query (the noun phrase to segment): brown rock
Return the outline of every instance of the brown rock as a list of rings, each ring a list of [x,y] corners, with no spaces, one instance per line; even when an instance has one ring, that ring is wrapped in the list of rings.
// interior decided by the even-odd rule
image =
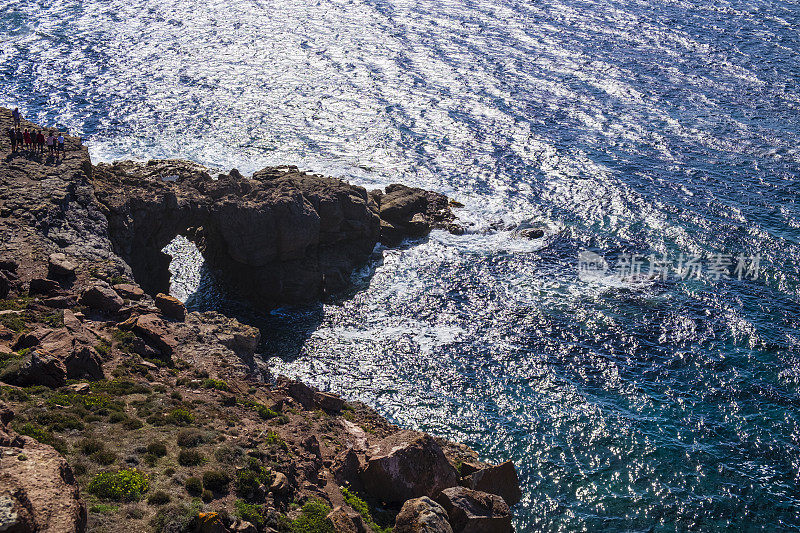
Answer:
[[[234,533],[257,533],[257,529],[252,523],[239,519],[238,519],[230,526],[230,531]]]
[[[137,317],[133,326],[133,331],[155,346],[161,352],[162,356],[167,357],[171,356],[178,345],[177,341],[174,336],[170,333],[164,321],[154,314],[148,314]]]
[[[6,298],[10,292],[11,284],[9,280],[6,276],[4,272],[0,271],[0,298]]]
[[[85,378],[98,379],[103,379],[102,360],[94,349],[76,336],[67,327],[55,329],[47,328],[40,328],[19,337],[14,345],[14,350],[36,347],[41,356],[51,357],[63,362],[69,379]]]
[[[449,463],[440,447],[430,435],[408,430],[402,430],[384,439],[368,451],[366,465],[361,473],[361,478],[368,493],[382,501],[399,502],[422,496],[433,497],[446,488],[455,486],[458,478],[455,468]]]
[[[344,400],[338,396],[330,393],[322,392],[314,392],[314,403],[323,410],[330,413],[337,413],[341,411],[344,406]]]
[[[0,375],[1,379],[8,383],[20,386],[41,385],[54,388],[65,386],[67,378],[67,370],[63,361],[46,353],[42,353],[32,350],[16,364],[7,366]]]
[[[67,259],[66,255],[62,253],[54,253],[49,256],[48,267],[48,277],[52,279],[66,279],[74,277],[78,265]]]
[[[461,484],[471,489],[490,493],[501,496],[508,505],[514,505],[520,501],[522,494],[517,473],[513,462],[508,461],[498,465],[480,469],[468,475],[463,478]]]
[[[0,417],[0,530],[13,533],[32,532],[72,533],[85,531],[87,516],[85,505],[80,498],[79,490],[70,467],[61,455],[50,446],[42,444],[29,437],[18,436],[8,428],[9,416]],[[21,461],[17,458],[24,454],[27,460]],[[1,406],[0,411],[7,411],[6,407]]]
[[[110,286],[104,282],[97,282],[96,284],[86,289],[81,295],[80,302],[84,305],[93,309],[109,313],[115,313],[120,310],[124,303],[122,299]]]
[[[423,497],[412,499],[405,502],[399,514],[397,515],[393,533],[454,533],[450,525],[448,515],[444,508],[428,497]]]
[[[132,300],[137,300],[141,299],[144,295],[144,291],[139,287],[135,285],[131,284],[124,283],[122,284],[117,284],[113,285],[113,288],[122,298]]]
[[[291,397],[300,403],[307,410],[313,409],[315,405],[314,399],[316,391],[307,385],[297,380],[294,380],[282,375],[277,378],[277,385],[286,392]]]
[[[332,524],[333,528],[336,533],[366,533],[370,531],[364,524],[363,519],[360,514],[348,507],[337,506],[326,517],[328,521]]]
[[[155,298],[155,305],[166,317],[182,321],[185,319],[186,311],[184,304],[174,297],[160,292]]]
[[[284,473],[280,472],[276,472],[272,483],[270,487],[270,492],[280,495],[284,495],[288,494],[291,490],[291,486],[288,479]]]
[[[29,288],[29,293],[31,296],[38,295],[44,295],[49,296],[57,294],[62,289],[58,282],[49,279],[35,278],[30,281]]]
[[[443,490],[436,500],[447,512],[454,533],[511,533],[511,517],[508,506],[500,496],[461,487],[454,487]]]

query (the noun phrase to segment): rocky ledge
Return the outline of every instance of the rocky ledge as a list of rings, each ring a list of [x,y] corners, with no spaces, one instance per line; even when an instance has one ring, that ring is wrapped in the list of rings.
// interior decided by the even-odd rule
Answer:
[[[234,171],[212,179],[207,170],[187,162],[165,161],[92,166],[84,146],[68,137],[66,157],[59,161],[10,154],[4,137],[0,149],[6,155],[0,162],[0,384],[0,532],[60,531],[339,532],[510,532],[510,509],[522,497],[513,463],[485,464],[468,447],[391,425],[367,407],[281,376],[274,380],[256,354],[260,331],[217,313],[188,312],[181,303],[163,292],[166,263],[160,249],[178,233],[194,240],[208,260],[233,279],[247,277],[238,288],[256,291],[260,303],[306,302],[345,286],[351,269],[367,259],[377,242],[392,243],[439,227],[457,230],[445,196],[396,185],[377,193],[289,168],[266,169],[246,179]],[[0,109],[0,128],[10,126],[10,112]]]

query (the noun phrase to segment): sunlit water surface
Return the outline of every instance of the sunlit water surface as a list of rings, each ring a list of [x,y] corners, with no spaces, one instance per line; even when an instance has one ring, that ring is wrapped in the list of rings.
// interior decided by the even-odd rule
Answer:
[[[95,0],[49,2],[0,0],[0,104],[19,105],[26,116],[83,135],[96,162],[125,158],[180,157],[246,173],[271,164],[289,163],[372,187],[399,182],[443,191],[467,205],[458,213],[470,231],[462,237],[436,232],[423,242],[392,250],[377,249],[375,259],[355,276],[361,290],[342,302],[321,308],[249,314],[265,327],[265,353],[274,369],[371,405],[394,422],[468,443],[489,460],[514,459],[526,494],[515,510],[518,531],[799,530],[800,526],[800,358],[799,245],[800,7],[796,0],[529,1],[363,0],[300,2],[253,0],[195,2]],[[621,254],[761,254],[763,268],[757,280],[626,283],[605,278],[589,284],[578,280],[577,253],[587,247],[616,259]],[[199,267],[202,260],[186,242],[174,243],[174,291],[198,309],[228,305]],[[490,229],[498,221],[509,227],[531,220],[548,228],[544,242],[520,240],[512,231]]]

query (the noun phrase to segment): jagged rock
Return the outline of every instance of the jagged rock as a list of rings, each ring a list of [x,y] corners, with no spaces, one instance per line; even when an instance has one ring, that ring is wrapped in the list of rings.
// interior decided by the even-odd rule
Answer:
[[[66,255],[62,253],[54,253],[49,256],[48,267],[48,277],[52,279],[67,279],[75,276],[77,265],[71,261],[67,259]]]
[[[496,495],[460,487],[454,487],[443,490],[436,500],[446,511],[454,533],[511,533],[511,517],[508,506],[502,497]]]
[[[508,461],[498,465],[479,469],[467,475],[462,479],[461,484],[471,489],[495,494],[501,496],[508,505],[514,505],[520,501],[522,494],[517,473],[513,462]]]
[[[284,495],[288,494],[291,490],[291,486],[288,479],[286,475],[281,472],[276,472],[272,483],[270,487],[270,492],[280,495]]]
[[[9,280],[6,276],[4,272],[0,271],[0,298],[6,298],[10,292],[11,284]]]
[[[361,478],[368,493],[374,497],[386,502],[399,502],[422,496],[433,497],[446,488],[456,486],[458,478],[455,468],[449,463],[440,447],[430,435],[409,430],[403,430],[387,437],[368,450],[366,464],[361,473]]]
[[[453,530],[449,523],[449,518],[447,513],[443,507],[424,495],[423,497],[412,499],[405,502],[399,514],[397,515],[393,533],[453,533]]]
[[[31,296],[38,295],[44,295],[48,296],[57,294],[61,289],[59,283],[53,280],[40,278],[35,278],[30,280],[29,289],[29,293]]]
[[[155,305],[166,317],[175,319],[181,321],[185,319],[186,313],[186,309],[183,303],[173,296],[162,293],[159,293],[155,298]]]
[[[337,506],[326,517],[328,521],[332,524],[333,528],[336,533],[366,533],[371,530],[366,528],[361,515],[348,507]]]
[[[277,379],[278,386],[286,392],[290,396],[301,404],[305,410],[313,409],[315,404],[314,400],[315,390],[302,382],[280,375]]]
[[[171,333],[165,323],[156,314],[147,314],[135,318],[133,322],[132,328],[134,332],[142,337],[158,349],[163,357],[167,357],[171,356],[178,345],[177,341]]]
[[[69,379],[88,378],[97,380],[103,378],[102,361],[97,353],[93,348],[77,337],[67,328],[52,329],[48,328],[40,328],[19,337],[13,348],[17,350],[36,347],[41,356],[49,356],[63,362]]]
[[[79,490],[70,467],[61,455],[50,446],[40,443],[29,437],[21,437],[9,429],[8,425],[14,416],[4,404],[0,403],[0,412],[7,413],[0,417],[0,531],[17,533],[45,531],[55,533],[72,533],[85,531],[87,516],[85,505],[80,498]],[[26,460],[22,461],[17,458],[24,454]]]
[[[0,261],[0,271],[3,272],[16,274],[20,265],[16,261],[12,260],[5,259]]]
[[[80,302],[90,308],[109,313],[115,313],[119,311],[124,304],[122,299],[109,285],[104,282],[97,282],[88,288],[81,294]]]
[[[331,413],[337,413],[341,411],[344,406],[344,400],[338,396],[330,393],[322,392],[315,392],[313,396],[315,404],[324,411]]]
[[[77,298],[73,295],[61,295],[47,298],[42,301],[42,304],[48,307],[59,309],[65,309],[73,307],[77,305]]]
[[[20,386],[41,385],[53,388],[65,386],[67,378],[67,370],[63,361],[51,355],[32,350],[17,363],[7,366],[0,375],[0,379],[8,383]]]
[[[252,523],[239,519],[238,519],[231,525],[230,530],[233,533],[257,533],[257,529]]]
[[[534,239],[538,239],[544,237],[545,233],[543,229],[537,228],[528,228],[520,231],[519,234],[522,237],[533,240]]]
[[[139,287],[135,285],[126,283],[112,285],[113,288],[122,298],[132,300],[140,300],[144,295],[144,291]]]
[[[334,459],[331,466],[331,470],[337,483],[342,486],[348,485],[358,490],[362,489],[359,475],[360,463],[358,455],[351,446],[337,455]]]
[[[449,206],[447,197],[441,194],[397,184],[393,184],[385,188],[385,193],[379,195],[372,193],[372,198],[379,207],[381,223],[381,232],[380,239],[382,243],[389,245],[395,244],[406,237],[416,237],[426,235],[432,228],[446,228],[455,218]]]

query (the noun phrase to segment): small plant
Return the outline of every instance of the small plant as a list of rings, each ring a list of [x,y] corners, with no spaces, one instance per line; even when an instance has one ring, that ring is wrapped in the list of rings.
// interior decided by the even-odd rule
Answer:
[[[202,501],[206,503],[212,502],[214,498],[214,494],[212,491],[208,490],[203,490],[201,497]]]
[[[190,424],[194,422],[195,418],[193,414],[189,411],[185,409],[178,408],[173,410],[169,413],[165,419],[167,423],[180,426],[185,426]]]
[[[152,505],[159,506],[168,504],[171,500],[171,498],[166,492],[162,491],[156,491],[147,498],[147,504]]]
[[[276,433],[270,430],[265,437],[265,443],[270,446],[274,446],[284,448],[288,447],[287,446],[284,440]]]
[[[109,358],[111,354],[112,346],[110,342],[106,339],[101,339],[99,343],[95,346],[95,350],[105,359]]]
[[[197,477],[188,477],[185,482],[185,488],[187,492],[191,495],[195,496],[199,496],[203,491],[203,487],[201,479]]]
[[[265,525],[264,506],[255,504],[248,503],[242,500],[236,500],[234,503],[235,515],[243,520],[251,523],[260,529]]]
[[[202,388],[213,389],[223,391],[230,391],[230,388],[227,383],[223,380],[210,378],[207,378],[202,381]]]
[[[204,488],[216,493],[222,493],[227,491],[230,481],[230,477],[225,472],[217,471],[207,471],[203,473],[203,484]]]
[[[342,487],[341,490],[345,500],[348,505],[361,515],[367,525],[376,533],[391,533],[391,527],[383,528],[377,524],[374,520],[368,504],[361,498],[346,487]]]
[[[199,452],[195,450],[188,449],[184,449],[179,452],[178,459],[178,463],[182,466],[196,466],[204,464],[206,461],[205,457]]]
[[[177,443],[180,447],[187,448],[192,448],[201,445],[205,440],[205,435],[200,431],[192,429],[188,429],[180,431],[177,437]]]
[[[142,421],[136,418],[127,418],[122,424],[125,429],[130,430],[135,430],[139,429],[143,427]]]
[[[54,437],[52,433],[45,429],[33,423],[29,422],[15,428],[19,434],[29,436],[42,443],[53,446],[56,450],[63,454],[67,452],[67,443],[62,439]]]
[[[92,454],[90,457],[96,463],[101,465],[106,466],[113,464],[118,458],[117,454],[111,451],[100,450]]]
[[[149,478],[144,474],[135,469],[124,469],[114,472],[104,472],[97,474],[87,488],[88,492],[100,498],[116,501],[138,501],[149,488]]]
[[[291,533],[336,533],[331,523],[327,520],[327,516],[330,512],[331,508],[321,500],[315,499],[309,501],[302,506],[302,514],[291,523]]]
[[[165,443],[158,441],[156,442],[152,442],[148,445],[146,449],[147,453],[151,454],[157,457],[163,457],[167,455],[167,448]]]
[[[92,438],[87,438],[82,440],[79,444],[80,449],[82,454],[86,455],[90,455],[104,450],[104,443],[96,439]]]

